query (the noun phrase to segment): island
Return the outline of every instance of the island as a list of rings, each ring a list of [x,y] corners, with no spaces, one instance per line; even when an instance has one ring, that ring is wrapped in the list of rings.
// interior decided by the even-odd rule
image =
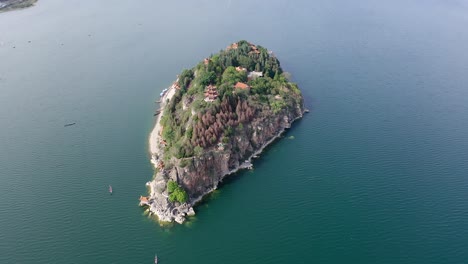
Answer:
[[[29,7],[33,5],[38,1],[36,0],[0,0],[0,12],[6,11],[23,8]]]
[[[145,207],[162,222],[174,222],[183,223],[186,217],[195,214],[193,206],[207,194],[218,188],[219,183],[227,176],[241,169],[252,168],[252,158],[258,156],[266,146],[270,144],[306,112],[301,91],[295,83],[289,81],[289,75],[283,71],[276,56],[265,48],[243,40],[232,44],[218,53],[204,59],[193,68],[183,70],[172,85],[161,93],[160,108],[154,115],[158,117],[149,139],[151,161],[155,169],[153,179],[146,184],[149,190],[149,196],[140,196],[140,205]]]

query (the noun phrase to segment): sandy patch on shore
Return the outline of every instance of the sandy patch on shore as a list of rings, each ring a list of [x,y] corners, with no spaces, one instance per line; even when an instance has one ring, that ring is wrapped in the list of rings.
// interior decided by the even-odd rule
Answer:
[[[151,156],[151,161],[155,167],[156,169],[156,156],[158,156],[162,154],[159,143],[161,139],[160,135],[159,135],[161,128],[160,122],[163,115],[163,111],[161,111],[156,120],[155,126],[150,134],[149,141],[149,149]],[[174,95],[176,91],[176,90],[172,85],[168,90],[163,97],[161,97],[160,109],[164,109],[167,100],[171,101],[171,99]]]

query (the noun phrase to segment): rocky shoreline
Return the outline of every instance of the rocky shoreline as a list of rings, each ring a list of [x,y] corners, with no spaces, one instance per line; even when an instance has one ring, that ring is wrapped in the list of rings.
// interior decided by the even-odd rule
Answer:
[[[37,1],[38,0],[0,0],[0,12],[8,11],[18,9],[26,8],[34,5]]]
[[[155,191],[167,185],[167,179],[162,178],[162,173],[158,167],[159,160],[162,159],[163,152],[161,149],[161,139],[160,135],[161,129],[160,122],[163,115],[163,110],[157,117],[153,130],[150,134],[149,141],[150,161],[153,165],[155,170],[154,180],[145,183],[149,190],[148,202],[140,205],[148,206],[149,212],[157,216],[160,222],[171,222],[174,220],[180,223],[184,222],[184,217],[182,217],[182,212],[184,215],[194,215],[193,208],[187,204],[180,205],[177,207],[170,206],[171,204],[168,199],[168,195],[162,192]],[[173,84],[160,98],[160,108],[164,109],[166,102],[170,101],[175,92],[175,88]]]
[[[263,152],[264,148],[268,146],[282,135],[286,129],[290,128],[294,121],[301,118],[306,111],[305,109],[298,107],[297,111],[299,115],[292,119],[286,115],[281,117],[282,122],[279,127],[279,131],[273,136],[267,140],[242,163],[237,164],[232,170],[224,170],[212,187],[204,189],[197,197],[190,197],[189,202],[181,204],[169,202],[168,194],[166,188],[167,182],[172,178],[178,178],[176,169],[175,175],[168,175],[168,172],[158,166],[163,154],[160,135],[161,129],[160,123],[163,112],[162,110],[149,137],[149,146],[151,158],[151,162],[155,169],[155,175],[153,180],[146,183],[149,189],[149,196],[141,201],[140,205],[147,206],[150,214],[156,215],[160,222],[171,222],[175,221],[180,224],[184,222],[187,216],[193,216],[195,213],[193,206],[199,202],[208,194],[217,189],[218,184],[227,176],[236,172],[241,169],[252,168],[251,160]],[[161,109],[164,109],[165,104],[170,101],[176,90],[173,84],[161,98]]]

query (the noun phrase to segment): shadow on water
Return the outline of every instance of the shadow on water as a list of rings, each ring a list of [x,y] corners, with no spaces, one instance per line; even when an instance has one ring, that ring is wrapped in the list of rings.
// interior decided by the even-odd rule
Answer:
[[[268,159],[263,158],[268,155],[269,155],[274,148],[283,141],[292,140],[295,138],[292,136],[299,128],[304,121],[307,114],[305,114],[303,118],[296,120],[289,129],[285,130],[282,134],[267,146],[263,150],[258,156],[257,158],[252,158],[253,170],[245,169],[241,169],[238,171],[229,175],[225,176],[223,180],[219,183],[217,189],[205,195],[194,207],[195,211],[198,211],[208,205],[212,201],[218,199],[222,194],[222,190],[240,181],[245,177],[251,176],[255,174],[255,168],[261,169],[263,165],[268,163]],[[192,222],[192,218],[188,218],[188,222]]]
[[[315,98],[310,95],[306,93],[302,93],[302,94],[304,101],[304,107],[312,112],[313,107],[315,104]]]
[[[231,185],[237,183],[245,177],[252,176],[255,174],[255,169],[262,169],[263,165],[269,163],[267,156],[273,153],[275,148],[280,144],[295,139],[294,135],[302,125],[306,121],[308,114],[304,114],[302,118],[295,121],[291,126],[291,128],[287,129],[277,138],[267,146],[263,150],[256,158],[252,158],[253,170],[246,169],[242,169],[225,177],[218,185],[217,189],[205,195],[194,207],[197,214],[193,216],[188,217],[182,226],[174,223],[160,222],[156,216],[148,213],[147,207],[141,207],[142,215],[146,217],[147,220],[158,224],[161,229],[171,229],[178,227],[192,228],[198,220],[198,212],[203,211],[209,204],[211,202],[222,196],[222,190],[227,188]]]

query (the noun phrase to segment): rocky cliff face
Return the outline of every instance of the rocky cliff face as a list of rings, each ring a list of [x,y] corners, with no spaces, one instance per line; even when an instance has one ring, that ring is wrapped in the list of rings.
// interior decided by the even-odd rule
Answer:
[[[151,201],[150,210],[158,216],[159,220],[169,222],[174,220],[177,222],[182,223],[187,215],[194,215],[195,213],[192,207],[207,194],[215,190],[224,177],[240,169],[252,167],[251,158],[261,153],[263,149],[271,143],[283,133],[296,120],[302,117],[304,112],[302,99],[298,104],[293,107],[293,111],[283,111],[277,114],[265,115],[255,119],[241,130],[238,130],[234,137],[233,144],[220,145],[213,149],[204,153],[200,157],[196,157],[181,159],[172,159],[173,165],[157,173],[155,179],[150,185],[152,189]],[[168,194],[165,188],[168,180],[172,180],[179,183],[188,193],[190,198],[186,204],[172,203],[168,199]]]
[[[287,128],[289,128],[293,120],[302,117],[302,109],[299,105],[296,112],[284,113],[255,119],[241,131],[234,136],[234,144],[220,146],[203,154],[201,157],[191,158],[185,160],[181,160],[177,163],[182,165],[174,166],[169,174],[173,180],[182,185],[187,191],[192,201],[197,200],[207,193],[212,189],[216,189],[220,181],[227,175],[235,171],[239,168],[250,166],[250,159],[255,153],[260,151]]]
[[[151,190],[150,198],[141,199],[150,206],[150,210],[158,216],[161,221],[172,221],[183,222],[185,215],[194,213],[192,206],[204,196],[216,188],[225,176],[243,168],[252,167],[251,158],[259,153],[297,119],[302,117],[304,112],[302,95],[297,85],[289,80],[282,70],[279,60],[265,48],[243,40],[232,44],[219,53],[207,58],[191,69],[182,71],[169,90],[164,90],[160,101],[162,112],[150,137],[150,146],[153,163],[157,169],[154,180],[148,184]]]

